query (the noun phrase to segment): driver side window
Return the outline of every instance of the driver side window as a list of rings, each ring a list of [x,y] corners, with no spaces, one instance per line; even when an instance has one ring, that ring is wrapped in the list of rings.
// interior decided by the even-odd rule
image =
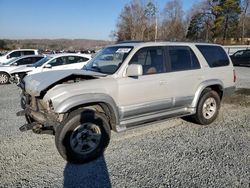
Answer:
[[[52,60],[52,61],[47,64],[49,64],[53,67],[56,66],[60,66],[65,64],[65,58],[63,57],[59,57]]]
[[[149,48],[143,48],[138,51],[132,58],[129,64],[138,64],[142,65],[143,71],[143,75],[147,75],[154,74],[162,73],[166,72],[166,68],[164,64],[164,51],[162,47],[151,47]]]

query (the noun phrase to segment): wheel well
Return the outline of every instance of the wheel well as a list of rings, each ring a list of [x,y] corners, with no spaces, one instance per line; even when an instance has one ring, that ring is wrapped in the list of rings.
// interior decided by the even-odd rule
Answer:
[[[117,119],[115,115],[115,113],[113,109],[109,104],[103,102],[99,102],[97,103],[89,103],[81,105],[79,105],[69,110],[67,114],[68,114],[76,110],[82,109],[83,111],[86,110],[90,110],[105,114],[110,124],[111,131],[112,130],[114,130],[116,125],[117,125]]]
[[[221,100],[223,96],[223,89],[221,85],[212,85],[205,88],[206,89],[210,89],[217,92]]]
[[[4,71],[0,71],[0,73],[4,73],[8,75],[10,78],[10,74]]]

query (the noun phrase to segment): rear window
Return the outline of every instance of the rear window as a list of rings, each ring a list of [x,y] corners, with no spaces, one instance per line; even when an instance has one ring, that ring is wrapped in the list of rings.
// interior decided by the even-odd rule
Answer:
[[[218,67],[225,66],[229,65],[229,61],[228,57],[226,53],[223,49],[222,47],[218,46],[200,45],[196,45],[196,46],[200,51],[206,60],[210,68],[211,67]]]

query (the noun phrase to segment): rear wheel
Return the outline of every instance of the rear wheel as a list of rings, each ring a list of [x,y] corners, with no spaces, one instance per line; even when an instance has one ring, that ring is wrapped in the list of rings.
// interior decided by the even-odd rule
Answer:
[[[55,136],[55,140],[56,146],[61,156],[66,160],[73,163],[85,163],[94,159],[102,155],[106,147],[108,146],[110,138],[110,127],[107,118],[103,115],[99,113],[92,111],[87,111],[79,112],[81,111],[76,111],[71,113],[67,119],[61,125],[57,127]]]
[[[5,84],[9,83],[9,79],[10,77],[7,73],[3,72],[1,72],[0,75],[0,84]]]
[[[217,92],[210,89],[205,89],[201,95],[201,96],[198,103],[196,111],[196,114],[189,116],[183,119],[203,125],[207,125],[213,122],[217,117],[219,112],[220,106],[220,98]]]

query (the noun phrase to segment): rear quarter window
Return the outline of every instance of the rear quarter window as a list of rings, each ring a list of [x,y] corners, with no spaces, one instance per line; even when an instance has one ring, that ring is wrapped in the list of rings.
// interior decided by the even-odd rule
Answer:
[[[210,68],[211,67],[217,67],[226,66],[230,64],[229,59],[226,53],[222,47],[218,46],[200,45],[196,45],[196,46],[202,54],[206,60]]]

